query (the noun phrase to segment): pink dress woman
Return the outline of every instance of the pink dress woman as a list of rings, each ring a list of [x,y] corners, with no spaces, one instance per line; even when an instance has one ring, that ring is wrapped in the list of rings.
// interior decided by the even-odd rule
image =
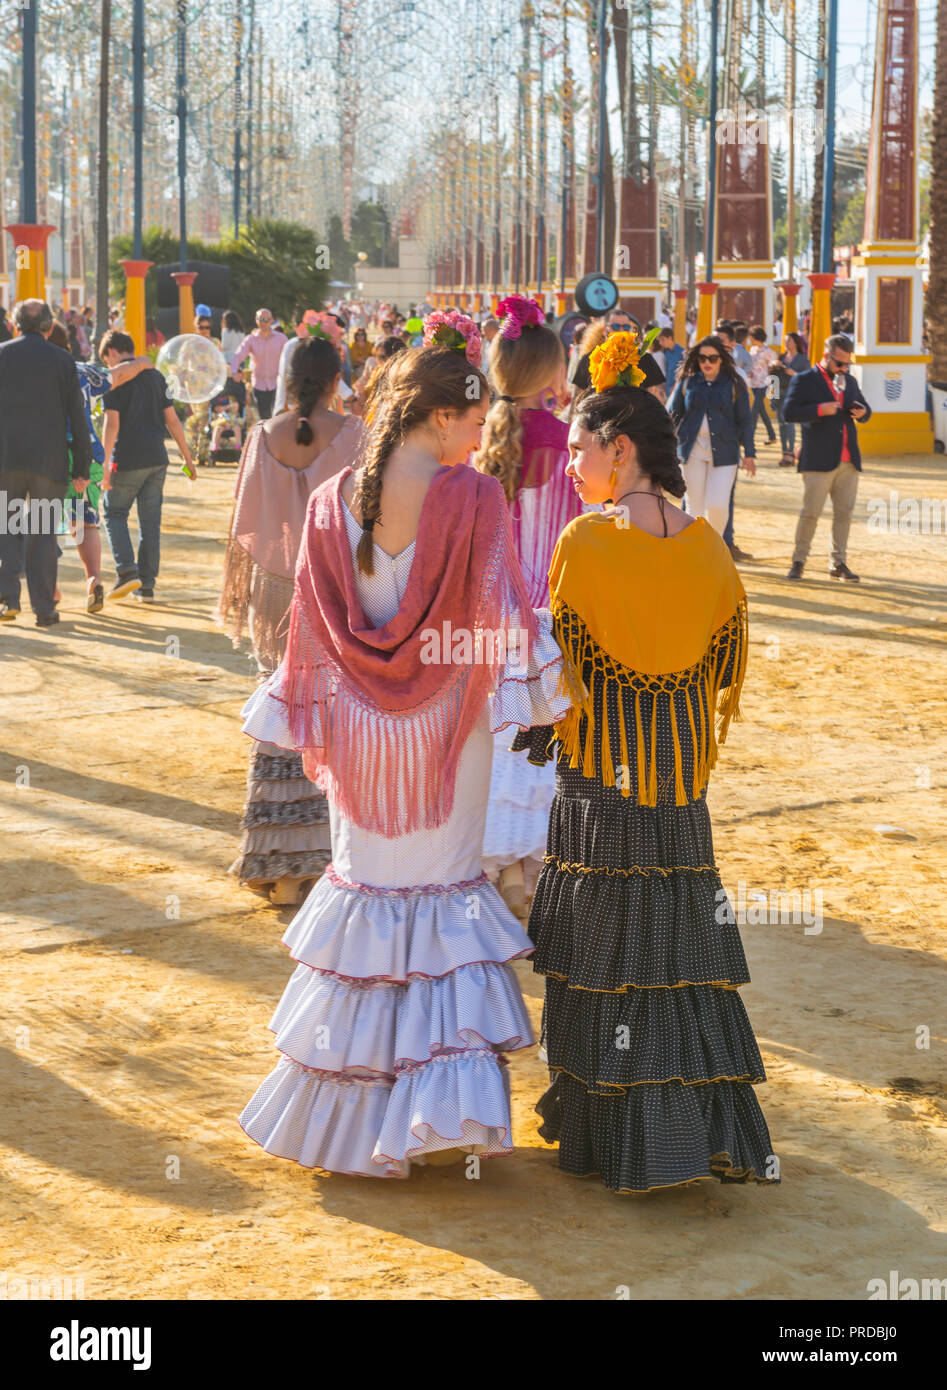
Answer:
[[[569,521],[583,512],[583,505],[566,473],[569,426],[546,409],[523,409],[522,465],[511,512],[514,542],[526,582],[530,603],[536,609],[549,609],[548,569],[560,534]],[[531,895],[545,851],[550,809],[555,792],[555,771],[552,763],[537,767],[511,750],[511,732],[502,730],[496,734],[483,855],[484,872],[494,881],[504,868],[522,860],[526,896]]]

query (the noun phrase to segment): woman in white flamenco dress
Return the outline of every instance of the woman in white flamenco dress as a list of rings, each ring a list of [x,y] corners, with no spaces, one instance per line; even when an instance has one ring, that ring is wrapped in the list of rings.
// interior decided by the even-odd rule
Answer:
[[[308,683],[293,687],[293,628],[285,662],[244,707],[246,734],[301,752],[317,749],[330,807],[333,861],[282,937],[297,965],[270,1023],[281,1058],[240,1115],[243,1127],[268,1153],[323,1170],[366,1176],[407,1178],[412,1164],[512,1153],[509,1078],[504,1055],[534,1041],[512,962],[531,953],[530,941],[482,870],[481,857],[495,732],[554,722],[568,706],[555,692],[562,663],[548,611],[533,615],[513,551],[508,512],[497,482],[460,466],[484,415],[449,388],[463,361],[453,352],[427,349],[406,356],[358,482],[348,469],[313,496],[307,532],[325,576],[325,517],[350,561],[348,619],[366,640],[384,644],[422,584],[444,594],[466,519],[475,528],[467,572],[468,628],[492,614],[492,626],[529,630],[527,662],[519,648],[489,672],[486,697],[474,691],[475,708],[463,708],[476,668],[449,667],[444,686],[402,715],[379,709],[365,688],[356,698],[343,659],[318,644]],[[398,538],[397,502],[425,470],[430,480],[410,542],[393,555],[373,541],[373,524],[385,513],[384,537]],[[306,627],[304,562],[301,551],[292,622]],[[415,419],[432,394],[441,405],[406,432],[398,422]],[[404,659],[418,630],[408,639],[388,642],[388,652]],[[301,737],[299,688],[306,690],[306,729]],[[459,729],[466,730],[453,755],[442,756]],[[432,554],[439,546],[451,552],[446,568]],[[486,531],[493,536],[486,551],[476,537]],[[367,538],[372,574],[362,570]],[[367,750],[358,740],[371,729]]]

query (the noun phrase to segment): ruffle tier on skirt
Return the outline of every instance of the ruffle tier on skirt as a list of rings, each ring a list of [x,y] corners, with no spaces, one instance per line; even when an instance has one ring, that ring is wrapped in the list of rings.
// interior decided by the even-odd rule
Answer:
[[[327,802],[319,787],[305,776],[300,755],[270,743],[254,741],[250,757],[247,798],[241,823],[243,834],[239,855],[229,869],[241,882],[255,888],[274,883],[285,877],[302,880],[320,877],[331,859],[330,817]]]
[[[709,815],[703,798],[684,806],[640,806],[610,789],[579,781],[576,772],[559,767],[559,791],[552,807],[547,855],[535,892],[528,930],[535,945],[534,969],[547,977],[542,1036],[553,1082],[538,1104],[543,1139],[559,1145],[559,1168],[574,1175],[600,1175],[606,1186],[619,1192],[637,1192],[715,1177],[723,1181],[778,1182],[778,1167],[753,1085],[766,1079],[762,1060],[737,987],[750,979],[742,946],[715,864]]]
[[[281,1058],[240,1115],[244,1130],[269,1153],[310,1167],[362,1176],[407,1178],[411,1166],[446,1148],[495,1157],[512,1152],[509,1085],[503,1053],[531,1045],[533,1034],[511,962],[531,952],[530,942],[485,876],[460,884],[385,890],[346,881],[330,867],[282,937],[297,965],[270,1023]]]
[[[546,846],[550,807],[555,791],[555,770],[552,764],[542,767],[534,766],[519,754],[511,751],[512,735],[508,728],[496,734],[489,800],[482,859],[484,870],[494,882],[503,869],[519,861],[523,861],[528,893],[532,893]]]

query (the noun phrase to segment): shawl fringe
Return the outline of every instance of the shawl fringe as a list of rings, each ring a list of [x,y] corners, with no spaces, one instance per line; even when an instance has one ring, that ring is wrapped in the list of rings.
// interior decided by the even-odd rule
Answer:
[[[229,633],[236,647],[246,632],[249,606],[253,561],[249,554],[235,539],[231,533],[228,540],[223,571],[221,593],[214,620]]]
[[[234,648],[238,648],[245,637],[249,637],[255,654],[263,669],[274,671],[282,659],[288,625],[287,618],[293,594],[293,581],[278,575],[272,574],[260,567],[243,547],[231,535],[226,556],[221,598],[215,618],[231,638]]]
[[[628,733],[622,699],[618,699],[618,735],[624,773],[618,779],[612,758],[607,695],[608,682],[616,682],[634,690],[637,785],[635,789],[638,805],[656,806],[658,802],[657,749],[658,702],[666,697],[674,754],[674,803],[683,806],[703,794],[732,720],[741,718],[740,701],[748,654],[748,609],[745,597],[740,599],[734,613],[714,634],[702,658],[687,670],[657,676],[638,672],[616,662],[593,638],[579,615],[560,599],[552,600],[556,632],[564,658],[557,692],[572,699],[571,709],[554,728],[571,768],[580,768],[587,779],[596,777],[595,736],[599,735],[602,784],[620,788],[622,797],[631,797]],[[674,695],[682,690],[695,754],[690,799],[684,783],[683,761]],[[653,694],[650,727],[645,727],[641,696],[644,691]],[[600,728],[596,730],[595,687],[600,686]],[[590,665],[588,690],[581,674]],[[732,664],[730,683],[724,686],[723,679]]]
[[[305,774],[320,785],[346,818],[371,832],[394,838],[444,824],[453,810],[457,769],[463,748],[503,672],[505,662],[498,659],[445,664],[445,677],[433,694],[411,709],[384,709],[345,669],[332,645],[313,631],[301,589],[306,571],[297,569],[296,590],[290,613],[284,693],[293,740],[301,751]],[[496,510],[497,522],[471,611],[474,632],[509,631],[516,625],[526,632],[526,649],[518,656],[524,667],[538,628],[518,566],[505,500]]]

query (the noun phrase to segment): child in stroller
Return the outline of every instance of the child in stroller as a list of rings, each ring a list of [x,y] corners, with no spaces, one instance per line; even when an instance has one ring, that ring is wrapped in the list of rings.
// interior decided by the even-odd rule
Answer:
[[[226,389],[211,403],[210,446],[209,466],[214,466],[218,463],[230,463],[239,462],[242,449],[243,432],[239,416],[239,402],[235,394]]]

